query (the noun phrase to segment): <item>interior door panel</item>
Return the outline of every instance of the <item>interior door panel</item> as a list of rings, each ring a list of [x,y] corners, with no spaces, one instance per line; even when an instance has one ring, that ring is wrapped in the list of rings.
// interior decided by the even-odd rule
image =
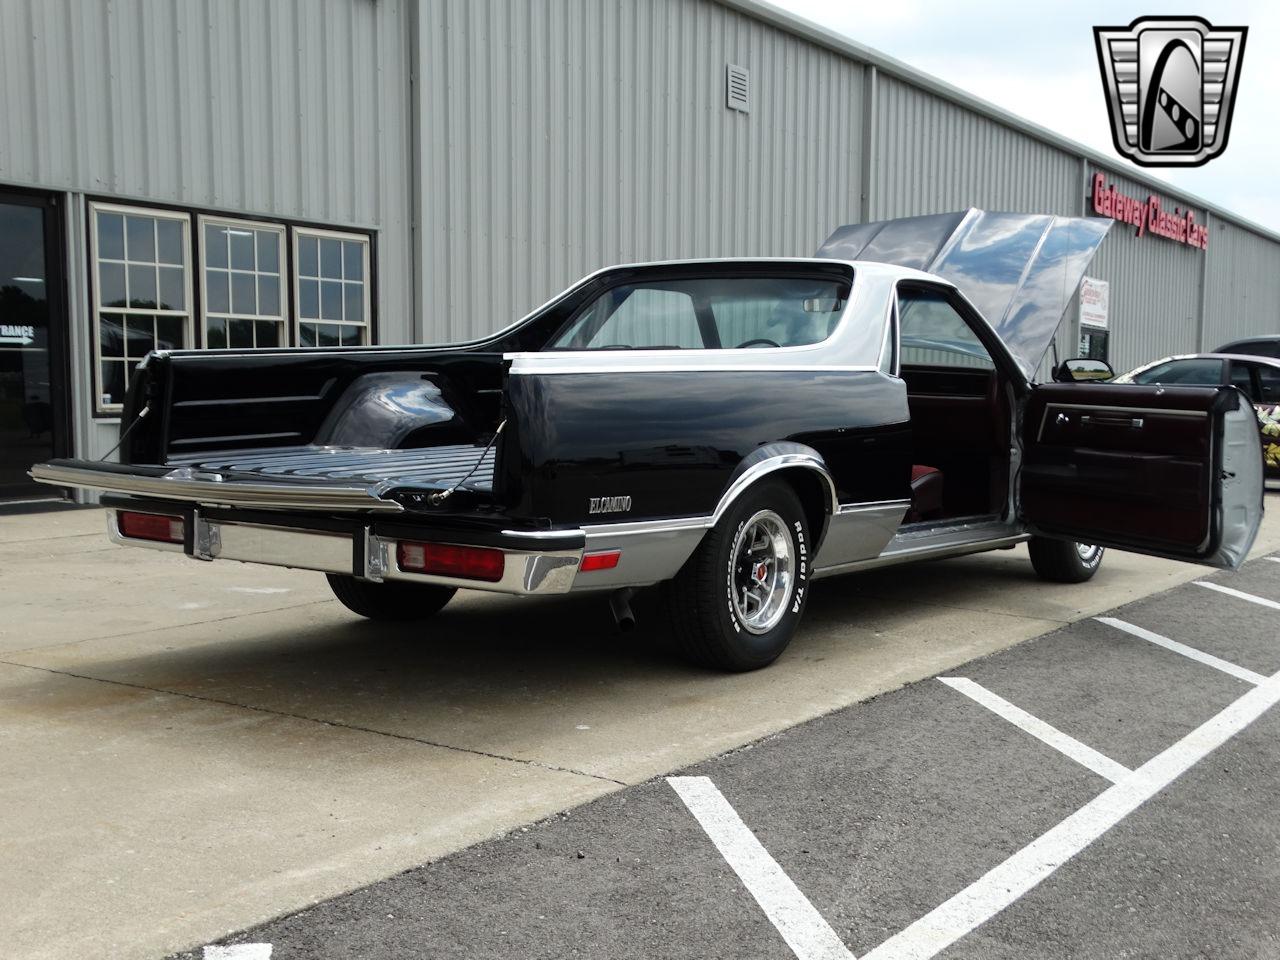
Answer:
[[[1241,392],[1229,387],[1175,387],[1076,383],[1036,386],[1028,402],[1023,425],[1024,457],[1020,480],[1021,516],[1035,531],[1048,535],[1216,565],[1234,565],[1244,558],[1261,514],[1261,459],[1237,451],[1240,411],[1252,412]]]

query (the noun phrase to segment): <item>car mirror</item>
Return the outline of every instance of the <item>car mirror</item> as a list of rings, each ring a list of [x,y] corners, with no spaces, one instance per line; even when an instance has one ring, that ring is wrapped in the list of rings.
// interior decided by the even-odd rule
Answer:
[[[1074,358],[1062,362],[1054,371],[1054,380],[1060,382],[1103,381],[1112,379],[1115,375],[1113,370],[1106,361],[1092,358]]]

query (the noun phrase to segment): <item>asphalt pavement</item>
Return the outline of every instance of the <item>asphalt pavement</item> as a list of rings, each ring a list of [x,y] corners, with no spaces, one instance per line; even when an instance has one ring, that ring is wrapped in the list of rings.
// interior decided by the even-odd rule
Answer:
[[[1275,555],[1253,560],[1238,574],[1208,573],[1198,579],[1227,587],[1233,594],[1191,582],[1062,627],[1015,646],[769,736],[667,776],[661,776],[219,941],[228,945],[270,944],[274,960],[304,958],[817,957],[1061,958],[1065,957],[1268,958],[1280,957],[1280,708],[1280,564]]]

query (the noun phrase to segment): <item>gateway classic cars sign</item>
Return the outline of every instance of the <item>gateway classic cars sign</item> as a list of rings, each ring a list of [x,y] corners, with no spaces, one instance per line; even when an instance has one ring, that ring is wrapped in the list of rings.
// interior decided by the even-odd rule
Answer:
[[[1169,211],[1158,196],[1150,193],[1144,200],[1120,192],[1114,184],[1107,185],[1104,173],[1094,173],[1092,198],[1093,212],[1097,215],[1111,218],[1136,227],[1136,236],[1154,235],[1185,244],[1204,251],[1208,244],[1208,227],[1196,222],[1194,211],[1174,207]]]

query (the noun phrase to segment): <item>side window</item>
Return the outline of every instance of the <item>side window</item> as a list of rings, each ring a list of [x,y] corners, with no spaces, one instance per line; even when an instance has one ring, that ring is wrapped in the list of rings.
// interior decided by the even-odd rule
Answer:
[[[650,349],[671,348],[697,349],[704,346],[692,297],[686,292],[649,287],[622,287],[616,288],[600,298],[578,321],[563,344],[572,349],[644,348]]]
[[[1222,361],[1202,358],[1167,361],[1133,376],[1133,383],[1141,384],[1220,385],[1223,381]]]
[[[1238,388],[1253,402],[1258,402],[1257,392],[1254,385],[1252,373],[1252,365],[1233,361],[1230,365],[1230,381],[1231,385]]]
[[[900,364],[941,367],[957,367],[993,370],[995,365],[988,351],[968,324],[942,293],[931,290],[906,288],[899,291]]]
[[[1267,404],[1280,404],[1280,367],[1259,364],[1257,368],[1260,391],[1260,402]]]

